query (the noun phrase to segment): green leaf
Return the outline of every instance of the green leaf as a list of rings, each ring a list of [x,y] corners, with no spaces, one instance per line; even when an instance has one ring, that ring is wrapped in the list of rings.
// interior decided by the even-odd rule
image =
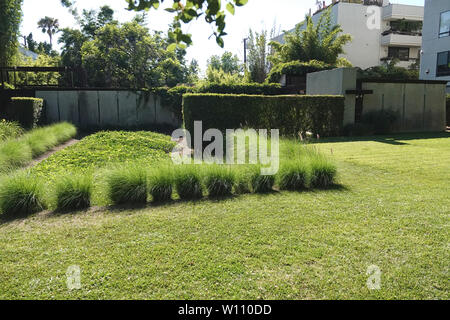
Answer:
[[[173,44],[170,44],[167,48],[168,51],[173,52],[176,50],[177,46],[177,44],[175,43],[171,43]]]
[[[229,12],[233,15],[235,14],[235,8],[233,4],[232,3],[228,3],[226,7]]]
[[[248,3],[248,0],[234,0],[234,2],[235,2],[237,6],[243,6]]]
[[[222,48],[224,47],[224,42],[222,38],[221,37],[217,37],[216,40],[217,44]]]

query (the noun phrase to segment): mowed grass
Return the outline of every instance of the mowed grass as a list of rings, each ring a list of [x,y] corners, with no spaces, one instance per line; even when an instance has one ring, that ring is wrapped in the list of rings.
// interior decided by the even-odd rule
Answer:
[[[22,220],[4,222],[0,227],[0,299],[215,299],[450,299],[449,271],[450,157],[450,135],[436,135],[405,135],[368,141],[349,141],[345,139],[318,143],[316,147],[328,155],[332,154],[338,166],[338,180],[342,187],[317,191],[272,193],[193,202],[177,202],[138,209],[112,208],[66,215],[43,214]],[[68,290],[66,283],[66,270],[74,264],[81,268],[81,290]],[[367,268],[374,265],[381,269],[381,290],[367,289]]]

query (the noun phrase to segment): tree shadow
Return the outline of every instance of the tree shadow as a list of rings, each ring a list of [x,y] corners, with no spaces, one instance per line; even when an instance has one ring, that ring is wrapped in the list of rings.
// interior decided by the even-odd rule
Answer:
[[[413,133],[393,134],[383,135],[365,136],[343,137],[336,137],[322,138],[317,140],[313,140],[310,142],[314,144],[329,143],[356,142],[367,142],[371,141],[389,144],[392,145],[409,145],[406,141],[414,140],[435,139],[441,139],[450,138],[450,132],[430,132],[428,133]]]

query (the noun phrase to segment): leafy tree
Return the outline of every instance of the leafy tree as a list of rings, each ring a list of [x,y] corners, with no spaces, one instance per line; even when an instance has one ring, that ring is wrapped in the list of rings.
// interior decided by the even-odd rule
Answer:
[[[26,41],[28,50],[33,51],[31,52],[36,52],[37,50],[38,43],[34,40],[33,35],[31,32],[26,38]]]
[[[98,12],[95,10],[83,10],[82,15],[80,19],[80,23],[83,33],[91,37],[94,37],[97,30],[114,21],[114,10],[108,6],[102,6]]]
[[[270,32],[270,36],[267,30],[262,30],[260,33],[249,30],[248,45],[248,54],[247,63],[249,80],[252,82],[262,83],[266,80],[267,76],[271,69],[271,63],[268,58],[270,52],[269,39],[274,38],[275,36],[275,26]]]
[[[44,18],[40,19],[38,23],[38,27],[41,28],[43,33],[47,33],[49,37],[50,41],[50,45],[52,46],[52,42],[53,36],[59,29],[59,23],[58,19],[52,18],[47,16]]]
[[[231,53],[227,51],[220,56],[215,55],[210,57],[208,60],[208,67],[217,71],[222,70],[226,73],[233,74],[242,73],[244,70],[243,66],[240,62],[239,58]]]
[[[223,38],[226,34],[225,29],[226,25],[225,20],[225,11],[221,10],[222,8],[220,0],[187,0],[184,4],[179,0],[173,0],[173,5],[171,8],[167,8],[166,10],[175,14],[174,21],[174,31],[168,35],[175,41],[169,49],[174,50],[177,44],[188,45],[192,44],[191,35],[183,33],[181,26],[181,22],[185,23],[189,23],[195,19],[204,16],[206,22],[210,24],[215,24],[215,29],[213,33],[219,46],[223,47],[224,43]],[[165,0],[126,0],[129,6],[129,10],[135,10],[137,11],[148,10],[152,8],[157,9]],[[228,12],[234,15],[235,11],[235,6],[244,6],[249,0],[227,0],[226,8]]]
[[[339,58],[340,54],[344,53],[343,47],[351,41],[351,36],[347,34],[342,34],[343,30],[339,25],[333,25],[331,19],[331,10],[327,9],[320,17],[316,25],[313,22],[311,16],[307,16],[305,22],[297,25],[294,31],[285,35],[285,43],[271,42],[274,52],[273,56],[269,57],[274,64],[296,61],[307,62],[313,60],[321,61],[331,65],[349,65],[349,62],[343,58]]]
[[[22,9],[21,11],[22,0],[1,0],[0,3],[0,66],[7,66],[12,60],[17,51],[19,33],[22,16]]]

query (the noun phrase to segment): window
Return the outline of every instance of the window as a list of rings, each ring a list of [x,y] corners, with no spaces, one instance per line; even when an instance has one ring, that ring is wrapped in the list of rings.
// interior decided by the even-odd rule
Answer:
[[[392,59],[394,58],[398,59],[402,61],[409,61],[410,48],[396,47],[389,47],[388,53],[388,57]]]
[[[446,51],[448,52],[444,52],[438,53],[437,62],[437,70],[436,75],[437,77],[446,76],[450,76],[450,51]]]
[[[443,37],[450,36],[450,11],[448,11],[442,13],[441,12],[439,37]]]

